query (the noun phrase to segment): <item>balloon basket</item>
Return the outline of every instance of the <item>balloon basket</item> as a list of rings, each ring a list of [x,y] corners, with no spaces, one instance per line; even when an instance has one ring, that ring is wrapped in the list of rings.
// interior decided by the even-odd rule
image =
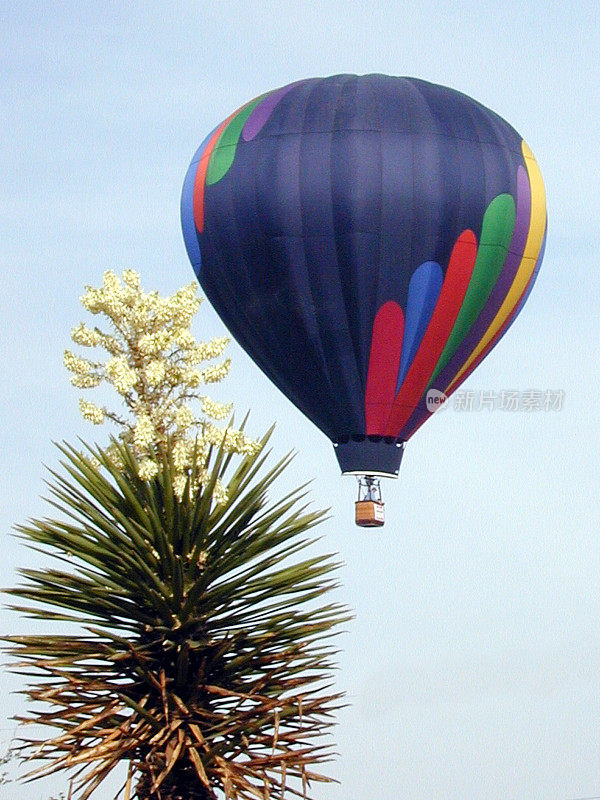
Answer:
[[[358,498],[355,504],[355,522],[358,527],[380,527],[384,525],[385,521],[385,507],[382,501],[380,483],[379,479],[372,476],[363,476],[358,479]]]
[[[375,502],[365,501],[362,502],[358,501],[355,504],[355,521],[357,526],[362,527],[380,527],[384,525],[385,519],[384,504]]]

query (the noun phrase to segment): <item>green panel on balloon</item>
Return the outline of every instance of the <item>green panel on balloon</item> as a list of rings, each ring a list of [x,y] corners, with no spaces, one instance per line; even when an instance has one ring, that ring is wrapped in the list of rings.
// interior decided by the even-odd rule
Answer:
[[[206,185],[212,185],[221,180],[230,168],[234,160],[240,136],[245,123],[256,106],[263,100],[266,95],[262,95],[242,108],[233,118],[222,133],[211,156],[206,177]]]
[[[500,194],[490,203],[484,215],[480,242],[473,273],[462,305],[450,335],[430,380],[428,386],[432,385],[435,379],[451,358],[477,318],[485,305],[504,265],[514,228],[516,212],[514,198],[509,194]]]

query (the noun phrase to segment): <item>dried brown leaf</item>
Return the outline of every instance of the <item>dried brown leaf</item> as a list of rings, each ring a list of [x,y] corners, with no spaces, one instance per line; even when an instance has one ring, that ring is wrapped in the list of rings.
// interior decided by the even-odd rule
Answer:
[[[208,788],[210,788],[210,783],[199,754],[195,747],[191,746],[188,749],[189,756],[195,768],[197,774],[201,782]]]

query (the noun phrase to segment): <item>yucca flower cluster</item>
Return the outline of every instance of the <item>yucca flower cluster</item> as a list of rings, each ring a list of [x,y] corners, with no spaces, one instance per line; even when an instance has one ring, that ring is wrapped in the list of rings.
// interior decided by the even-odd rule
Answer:
[[[194,467],[204,465],[210,446],[219,446],[228,452],[249,455],[256,451],[257,443],[240,430],[230,426],[222,427],[217,424],[230,416],[232,407],[211,399],[201,391],[205,385],[220,382],[230,371],[230,359],[220,360],[229,341],[226,336],[198,342],[189,328],[201,304],[195,282],[183,287],[170,296],[163,297],[157,291],[145,292],[141,286],[139,273],[126,269],[120,278],[113,270],[104,272],[102,286],[98,288],[88,286],[80,301],[91,314],[103,316],[109,323],[109,332],[81,323],[70,331],[73,342],[86,348],[101,348],[109,355],[107,360],[92,360],[66,350],[63,363],[71,373],[71,383],[79,389],[93,389],[106,382],[116,390],[125,409],[125,415],[83,398],[79,402],[82,417],[96,425],[108,421],[118,425],[120,438],[132,447],[139,463],[138,475],[148,481],[158,474],[160,456],[165,455],[168,441],[174,468],[174,492],[181,499],[187,485],[193,495],[208,477],[202,469],[194,469],[194,483],[188,481]],[[215,489],[215,501],[222,502],[225,498],[225,489],[219,484]],[[119,451],[113,447],[110,451],[117,460]]]

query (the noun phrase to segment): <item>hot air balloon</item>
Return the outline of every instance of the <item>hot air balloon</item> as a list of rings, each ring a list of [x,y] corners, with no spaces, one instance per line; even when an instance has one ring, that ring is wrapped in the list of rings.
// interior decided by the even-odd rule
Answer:
[[[378,477],[397,477],[405,443],[497,344],[521,310],[535,281],[542,260],[546,234],[545,192],[539,167],[523,138],[497,114],[460,92],[421,80],[380,75],[342,75],[302,80],[261,95],[238,109],[207,136],[192,160],[184,183],[181,205],[183,234],[190,260],[205,294],[237,341],[280,390],[332,440],[342,473],[361,476],[357,523],[377,526],[384,521]]]

